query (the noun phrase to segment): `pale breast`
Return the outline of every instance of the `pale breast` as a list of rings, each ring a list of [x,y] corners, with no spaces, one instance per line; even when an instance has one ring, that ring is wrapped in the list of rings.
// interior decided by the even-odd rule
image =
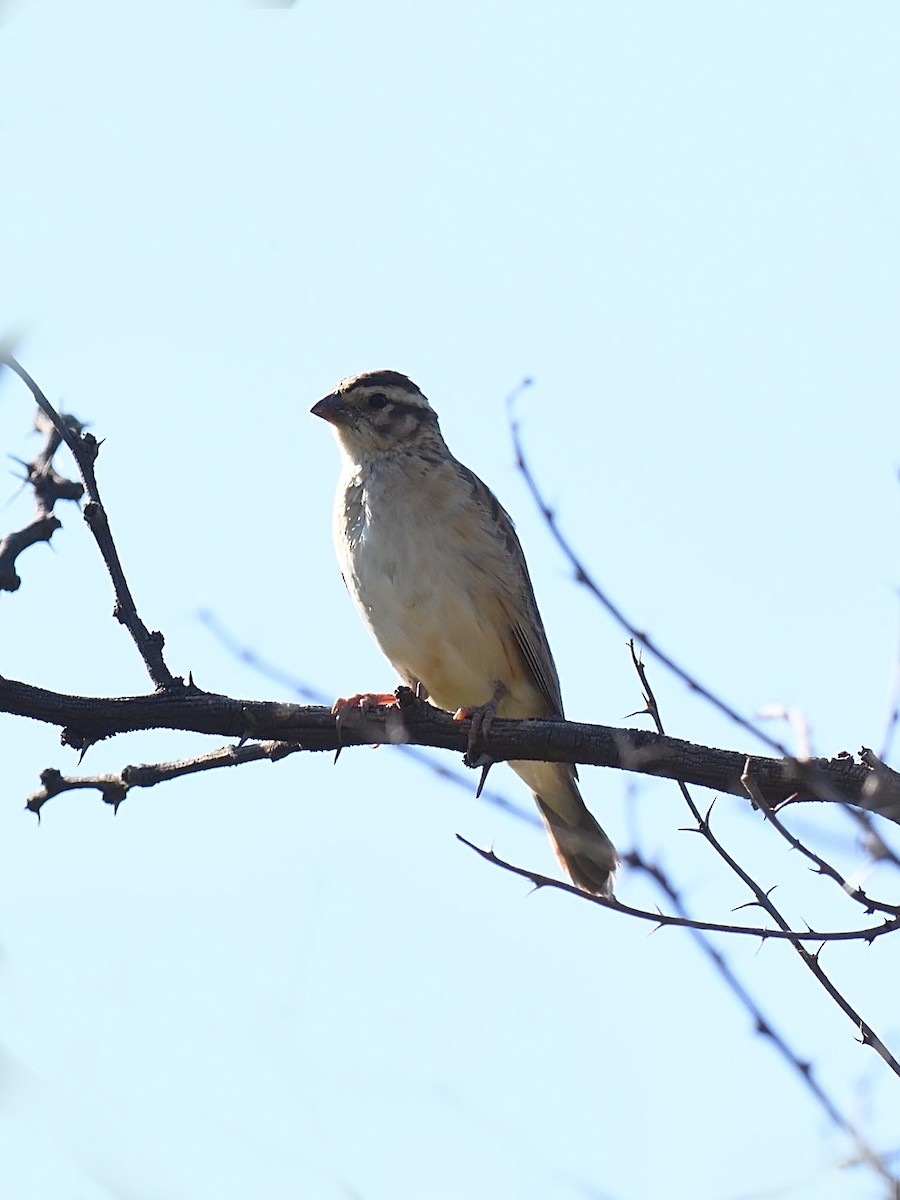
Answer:
[[[483,703],[501,679],[512,691],[501,711],[539,714],[543,702],[523,666],[521,653],[513,635],[510,614],[519,602],[515,580],[510,581],[504,544],[488,514],[473,506],[472,494],[450,465],[417,463],[402,460],[349,470],[339,486],[335,516],[335,541],[345,583],[384,654],[407,683],[421,682],[436,705],[448,709]]]

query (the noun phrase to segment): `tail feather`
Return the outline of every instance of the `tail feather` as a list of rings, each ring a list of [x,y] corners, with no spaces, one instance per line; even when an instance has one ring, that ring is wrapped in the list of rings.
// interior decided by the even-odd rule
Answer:
[[[576,827],[563,821],[536,793],[535,799],[559,862],[574,884],[582,890],[592,894],[611,897],[613,893],[613,876],[619,861],[614,845],[586,808],[582,819]]]
[[[577,887],[591,894],[609,897],[613,895],[613,877],[620,860],[613,843],[586,807],[578,789],[572,768],[565,765],[518,761],[509,764],[530,786],[560,865]]]

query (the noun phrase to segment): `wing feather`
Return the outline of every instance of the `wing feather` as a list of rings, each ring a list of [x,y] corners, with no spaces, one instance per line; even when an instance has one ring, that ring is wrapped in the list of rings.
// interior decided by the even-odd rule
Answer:
[[[511,518],[488,487],[472,472],[461,463],[457,467],[467,482],[478,507],[484,514],[491,535],[499,544],[497,558],[503,563],[502,576],[495,581],[501,592],[502,607],[509,619],[512,639],[530,676],[547,705],[547,714],[534,714],[563,717],[563,709],[559,679],[537,604],[524,555]]]

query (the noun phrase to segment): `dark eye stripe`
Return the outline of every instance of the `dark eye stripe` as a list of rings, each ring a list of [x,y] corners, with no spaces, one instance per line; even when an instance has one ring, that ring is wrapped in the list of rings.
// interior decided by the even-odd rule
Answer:
[[[430,420],[436,421],[436,415],[433,410],[420,404],[398,400],[394,400],[389,403],[391,417],[413,416],[419,424]]]

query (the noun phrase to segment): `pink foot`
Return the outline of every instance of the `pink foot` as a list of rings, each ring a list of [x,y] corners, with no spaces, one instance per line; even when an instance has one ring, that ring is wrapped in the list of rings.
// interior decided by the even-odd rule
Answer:
[[[398,704],[396,696],[392,693],[370,693],[359,693],[347,698],[341,697],[337,698],[332,707],[332,714],[338,717],[345,716],[350,710],[357,709],[368,713],[381,706],[394,706]]]

